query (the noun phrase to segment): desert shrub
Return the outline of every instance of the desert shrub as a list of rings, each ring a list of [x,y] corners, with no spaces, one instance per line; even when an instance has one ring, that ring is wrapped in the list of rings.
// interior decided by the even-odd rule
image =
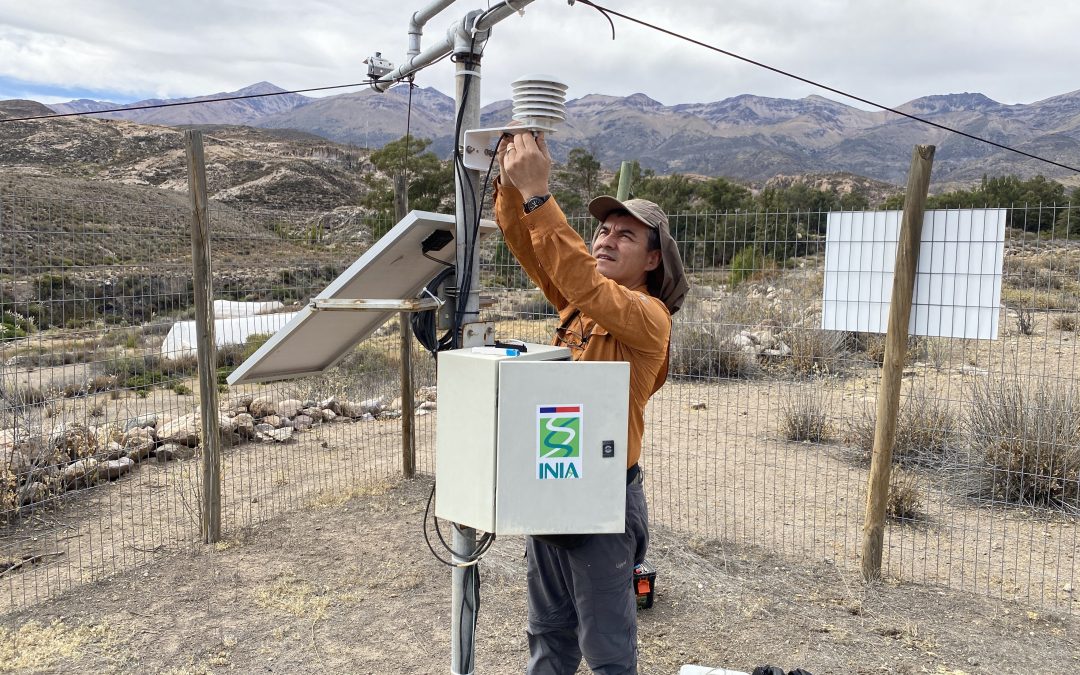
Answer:
[[[781,405],[781,431],[786,439],[793,441],[823,442],[832,434],[828,418],[829,399],[821,387],[814,386],[791,391]]]
[[[847,334],[843,343],[847,349],[863,354],[867,359],[876,364],[883,364],[886,350],[886,335],[877,333],[852,332]],[[909,336],[905,352],[905,364],[930,356],[929,349],[930,339],[919,336]]]
[[[897,465],[891,468],[888,498],[886,504],[886,517],[895,521],[912,521],[917,519],[921,516],[922,498],[918,488],[917,477],[913,474],[905,471]]]
[[[536,319],[555,314],[555,310],[542,293],[535,291],[524,294],[516,294],[510,304],[510,311],[516,315],[521,315],[527,319]]]
[[[763,296],[749,296],[739,293],[722,298],[716,306],[713,316],[715,322],[725,326],[736,327],[747,327],[756,326],[766,320],[779,320],[775,306]]]
[[[909,392],[899,408],[891,457],[895,463],[939,467],[946,461],[959,430],[959,421],[946,402],[931,396],[927,389],[917,388]],[[848,439],[869,458],[872,453],[876,423],[876,411],[866,408],[861,417],[849,427]]]
[[[1016,313],[1017,328],[1020,334],[1027,336],[1034,335],[1035,316],[1034,309],[1021,307],[1018,307],[1013,309]]]
[[[755,376],[760,369],[755,356],[744,351],[728,337],[718,337],[714,329],[700,324],[676,323],[672,331],[670,361],[670,373],[674,376],[686,378],[750,378]]]
[[[786,329],[781,335],[781,341],[789,347],[791,352],[783,361],[784,365],[794,373],[802,375],[809,375],[841,372],[845,353],[845,333],[838,331],[832,331],[813,328]]]
[[[1053,323],[1053,327],[1058,330],[1064,331],[1075,332],[1077,329],[1077,318],[1075,314],[1059,314],[1054,317]]]
[[[178,395],[190,395],[192,392],[191,388],[185,384],[181,383],[177,383],[172,386],[172,390]]]
[[[266,342],[273,336],[271,334],[263,333],[256,333],[248,336],[244,343],[240,361],[241,363],[252,355]]]
[[[117,377],[113,375],[100,374],[93,377],[87,382],[86,387],[87,393],[94,393],[103,392],[115,389],[117,382]]]
[[[1044,381],[1024,383],[1017,376],[1006,375],[995,378],[985,378],[975,385],[967,421],[969,450],[979,461],[974,494],[1013,504],[1053,507],[1080,513],[1080,393],[1073,382],[1048,384]]]
[[[764,268],[765,260],[763,253],[754,249],[753,247],[744,247],[734,255],[730,263],[729,284],[733,289],[743,281],[750,278]]]
[[[1053,264],[1053,260],[1033,257],[1006,256],[1003,267],[1004,282],[1016,288],[1049,289],[1061,289],[1063,285],[1063,278],[1048,267]]]
[[[35,386],[6,383],[0,380],[0,402],[11,408],[22,408],[44,404],[48,399],[47,393]]]

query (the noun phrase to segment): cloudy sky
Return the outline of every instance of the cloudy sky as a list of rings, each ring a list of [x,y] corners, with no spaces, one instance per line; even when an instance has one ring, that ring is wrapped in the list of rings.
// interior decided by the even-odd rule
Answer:
[[[27,98],[49,103],[81,98],[127,102],[150,98],[173,98],[232,91],[264,79],[288,90],[360,82],[367,76],[362,60],[377,50],[397,64],[405,57],[408,18],[431,0],[192,0],[182,3],[141,0],[0,0],[0,99]],[[1075,64],[1080,63],[1080,3],[1068,0],[1028,3],[994,0],[596,0],[601,4],[716,46],[890,106],[929,94],[980,92],[1004,103],[1028,103],[1080,88]],[[616,39],[612,41],[608,23],[595,9],[563,0],[535,0],[523,13],[496,26],[484,56],[483,102],[509,98],[511,80],[528,73],[548,73],[568,82],[570,98],[592,93],[623,95],[641,92],[666,104],[713,101],[745,93],[796,99],[814,93],[863,107],[847,99],[615,18]],[[487,7],[490,0],[460,0],[427,24],[424,46],[444,37],[448,26],[470,9]],[[418,74],[417,83],[452,93],[453,65],[446,61]]]

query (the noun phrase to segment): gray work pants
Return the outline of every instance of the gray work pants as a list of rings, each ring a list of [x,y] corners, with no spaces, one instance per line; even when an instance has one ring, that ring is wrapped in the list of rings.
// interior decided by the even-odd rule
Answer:
[[[573,675],[583,656],[592,672],[607,675],[635,674],[637,670],[636,596],[632,583],[634,566],[644,560],[648,543],[648,515],[640,474],[627,488],[626,507],[626,528],[624,533],[591,535],[572,548],[558,547],[527,536],[528,618],[527,630],[530,653],[528,675]]]

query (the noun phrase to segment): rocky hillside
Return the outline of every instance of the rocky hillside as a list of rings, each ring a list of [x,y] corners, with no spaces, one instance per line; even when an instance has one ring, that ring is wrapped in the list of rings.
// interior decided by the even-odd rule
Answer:
[[[592,94],[567,103],[567,126],[551,139],[556,159],[562,159],[572,147],[587,147],[610,170],[626,159],[635,159],[659,173],[694,173],[759,183],[778,175],[847,172],[895,184],[904,182],[913,144],[932,143],[939,146],[933,173],[937,184],[973,183],[986,174],[1046,175],[1068,180],[1069,172],[887,112],[863,110],[816,95],[797,100],[742,95],[715,102],[666,106],[643,94],[621,97]],[[1080,164],[1080,90],[1030,104],[1004,105],[977,93],[931,95],[902,104],[899,110],[1067,164]],[[399,86],[384,94],[368,90],[316,99],[290,98],[276,110],[250,109],[241,123],[270,128],[306,131],[337,142],[376,148],[404,134],[409,90]],[[451,149],[453,99],[432,88],[413,91],[412,131],[434,140],[432,149],[446,156]],[[168,124],[240,120],[226,117],[229,103],[121,113],[124,118]],[[501,101],[483,108],[482,125],[489,126],[510,118],[510,102]],[[98,102],[79,101],[52,107],[74,106],[89,109]],[[269,99],[251,99],[267,107]],[[260,82],[261,92],[274,86]]]
[[[162,257],[190,256],[188,182],[183,129],[85,117],[2,123],[5,142],[0,145],[0,210],[5,238],[23,254],[18,265],[27,269],[59,262],[74,266],[112,261],[129,264],[148,264]],[[314,237],[327,255],[340,257],[342,247],[352,252],[372,241],[371,215],[356,205],[369,189],[362,179],[371,169],[366,152],[310,134],[288,130],[265,130],[242,126],[203,126],[208,188],[212,201],[215,234],[223,239],[217,251],[248,259],[257,250],[259,262],[286,263],[300,255],[313,256],[307,246]],[[47,114],[48,108],[30,101],[0,101],[0,119]],[[160,248],[162,253],[147,256],[147,246]]]

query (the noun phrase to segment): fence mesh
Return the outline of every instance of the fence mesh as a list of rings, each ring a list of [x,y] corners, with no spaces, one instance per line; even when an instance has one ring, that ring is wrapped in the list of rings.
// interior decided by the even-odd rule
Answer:
[[[0,445],[4,461],[0,555],[4,610],[25,606],[75,586],[194,547],[199,540],[199,430],[189,210],[179,200],[174,207],[4,196],[0,198]],[[681,247],[693,290],[674,323],[669,381],[649,405],[643,456],[652,521],[696,537],[723,539],[785,556],[823,558],[857,570],[876,399],[884,346],[883,335],[821,330],[825,213],[697,213],[672,216],[672,232]],[[944,585],[1075,612],[1077,521],[1080,505],[1080,402],[1076,389],[1080,272],[1072,207],[1010,208],[998,339],[913,338],[909,340],[885,545],[886,576]],[[294,311],[308,301],[393,223],[366,221],[359,212],[301,213],[212,206],[211,222],[219,385],[225,439],[222,528],[227,534],[290,510],[345,499],[356,489],[401,473],[399,324],[396,317],[322,377],[229,388],[223,379]],[[548,343],[556,325],[554,311],[525,277],[497,237],[482,244],[483,319],[496,321],[498,336]],[[416,428],[419,472],[434,473],[433,358],[414,345],[412,377],[418,405]],[[592,228],[587,217],[570,220],[587,237]]]

